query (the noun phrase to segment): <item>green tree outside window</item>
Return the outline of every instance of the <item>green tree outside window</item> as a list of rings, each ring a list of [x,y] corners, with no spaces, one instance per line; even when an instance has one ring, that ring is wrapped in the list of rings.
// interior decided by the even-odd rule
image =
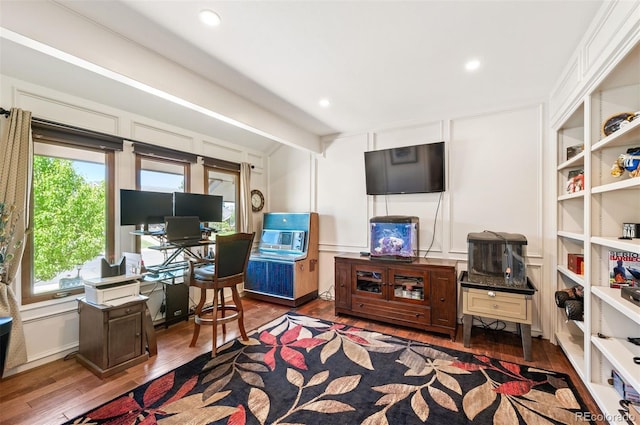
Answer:
[[[105,208],[105,182],[87,182],[84,177],[75,171],[71,160],[40,156],[34,156],[33,190],[34,200],[34,274],[36,281],[50,280],[63,271],[70,270],[104,253],[106,225]]]

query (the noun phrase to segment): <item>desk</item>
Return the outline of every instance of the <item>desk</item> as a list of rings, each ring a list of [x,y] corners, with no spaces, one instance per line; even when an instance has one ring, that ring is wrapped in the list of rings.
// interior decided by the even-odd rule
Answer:
[[[151,249],[161,251],[165,251],[174,250],[160,265],[154,266],[150,266],[158,269],[153,271],[161,272],[169,270],[175,262],[174,260],[180,255],[183,254],[197,260],[204,258],[199,254],[191,250],[191,248],[202,247],[207,247],[215,244],[215,241],[209,240],[204,240],[191,243],[183,244],[176,244],[168,242],[163,244],[149,247]],[[179,264],[184,266],[183,269],[187,266],[186,262],[178,262]]]
[[[463,294],[463,343],[465,347],[470,347],[470,340],[473,317],[474,315],[498,320],[516,322],[520,330],[522,342],[524,359],[528,361],[532,361],[531,350],[531,326],[533,319],[533,301],[532,296],[536,290],[529,278],[527,278],[527,287],[492,286],[467,281],[467,272],[462,272],[460,276],[460,283]]]

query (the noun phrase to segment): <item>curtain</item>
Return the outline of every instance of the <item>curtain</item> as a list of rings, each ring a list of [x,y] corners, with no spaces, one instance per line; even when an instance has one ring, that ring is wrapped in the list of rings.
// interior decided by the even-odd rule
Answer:
[[[26,346],[19,306],[12,288],[25,246],[25,237],[29,231],[29,193],[31,186],[33,147],[31,136],[31,112],[12,107],[7,127],[3,133],[0,148],[0,208],[2,208],[2,232],[0,232],[0,252],[2,256],[0,264],[0,316],[5,317],[12,316],[12,325],[7,353],[5,368],[10,369],[27,362]]]
[[[240,197],[239,201],[240,207],[238,213],[239,232],[252,233],[253,231],[253,225],[250,195],[251,196],[250,182],[251,166],[249,163],[244,162],[240,164]]]

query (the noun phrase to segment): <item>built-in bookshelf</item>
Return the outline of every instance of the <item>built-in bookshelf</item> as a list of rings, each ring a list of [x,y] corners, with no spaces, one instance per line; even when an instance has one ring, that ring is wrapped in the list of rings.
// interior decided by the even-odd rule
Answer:
[[[616,131],[606,136],[602,133],[602,125],[609,117],[622,112],[640,112],[640,45],[637,41],[618,62],[610,64],[605,75],[585,95],[577,105],[565,114],[566,118],[555,128],[557,145],[557,213],[556,217],[557,239],[556,289],[561,290],[579,285],[584,288],[584,321],[569,321],[564,310],[558,308],[555,338],[607,417],[615,422],[621,397],[610,383],[612,370],[616,370],[628,384],[640,390],[640,375],[632,357],[640,355],[640,347],[628,341],[627,337],[640,337],[640,307],[621,297],[621,288],[610,287],[611,266],[609,259],[609,251],[623,251],[640,254],[640,238],[620,239],[623,234],[623,223],[640,223],[640,177],[633,177],[626,171],[619,177],[612,175],[611,169],[619,155],[634,147],[640,146],[640,118],[635,119]],[[574,170],[584,170],[584,183],[580,191],[568,192],[567,182]],[[580,274],[568,267],[568,254],[582,254],[584,258],[584,273]]]

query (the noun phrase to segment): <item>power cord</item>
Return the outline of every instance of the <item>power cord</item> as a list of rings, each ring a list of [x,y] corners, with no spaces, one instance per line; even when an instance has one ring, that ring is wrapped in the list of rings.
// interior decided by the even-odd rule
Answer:
[[[474,326],[479,322],[482,328],[490,330],[501,331],[505,329],[507,324],[503,321],[499,320],[495,320],[491,322],[485,322],[482,318],[476,317],[474,315],[473,321],[473,325],[471,326]]]
[[[440,193],[436,210],[433,224],[432,237],[430,244],[427,250],[424,255],[424,258],[426,258],[430,251],[433,245],[435,239],[436,227],[438,215],[438,213],[443,195],[443,192],[440,192]]]
[[[331,286],[325,291],[324,291],[318,295],[318,299],[319,298],[326,301],[334,301],[335,299],[335,297],[333,293],[333,286]]]

